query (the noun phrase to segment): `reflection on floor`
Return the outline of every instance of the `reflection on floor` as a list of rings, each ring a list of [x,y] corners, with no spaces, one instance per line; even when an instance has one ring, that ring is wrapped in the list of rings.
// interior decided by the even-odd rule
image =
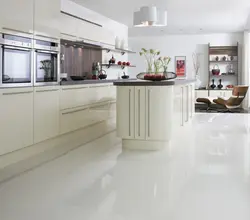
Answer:
[[[212,104],[211,106],[211,110],[207,111],[206,112],[207,106],[206,104],[196,104],[195,107],[195,112],[200,113],[216,113],[226,111],[226,109],[216,104]],[[238,109],[236,109],[230,110],[234,113],[246,113],[246,114],[250,113],[250,109],[246,109],[240,108]],[[230,113],[228,112],[223,112],[226,113]]]
[[[0,220],[25,220],[29,219],[42,220],[136,220],[225,220],[250,220],[250,154],[249,133],[250,115],[244,114],[197,114],[193,125],[175,134],[175,139],[171,148],[156,152],[122,151],[121,146],[105,146],[105,137],[75,150],[62,157],[48,163],[0,185]]]

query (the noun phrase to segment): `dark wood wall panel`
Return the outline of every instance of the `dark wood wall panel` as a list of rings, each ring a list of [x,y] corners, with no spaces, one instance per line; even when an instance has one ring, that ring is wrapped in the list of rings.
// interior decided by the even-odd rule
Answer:
[[[61,73],[67,73],[69,77],[70,76],[75,75],[80,76],[84,76],[92,73],[92,64],[95,62],[101,62],[102,60],[102,51],[100,50],[93,49],[89,48],[85,48],[70,46],[61,45],[61,52],[64,56],[64,60],[61,61]]]

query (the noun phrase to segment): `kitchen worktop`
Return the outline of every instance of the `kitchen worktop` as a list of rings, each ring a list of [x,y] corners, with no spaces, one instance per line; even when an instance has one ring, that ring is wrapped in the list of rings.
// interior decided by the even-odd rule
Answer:
[[[60,85],[74,85],[89,84],[95,84],[108,83],[123,82],[127,82],[132,81],[137,79],[107,79],[105,80],[86,80],[74,81],[70,80],[66,81],[62,81],[61,80]]]
[[[120,81],[115,81],[112,83],[116,86],[164,86],[181,85],[190,83],[194,83],[195,81],[195,79],[177,79],[175,80],[158,81],[154,81],[138,80],[128,80],[124,81],[118,80]]]

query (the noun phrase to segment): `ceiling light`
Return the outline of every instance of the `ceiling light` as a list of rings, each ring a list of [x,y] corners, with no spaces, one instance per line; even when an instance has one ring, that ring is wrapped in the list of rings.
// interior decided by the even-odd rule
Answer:
[[[139,27],[158,26],[166,26],[167,24],[167,12],[164,10],[157,9],[155,6],[147,7],[149,6],[143,6],[145,7],[141,7],[139,11],[134,12],[134,26]]]

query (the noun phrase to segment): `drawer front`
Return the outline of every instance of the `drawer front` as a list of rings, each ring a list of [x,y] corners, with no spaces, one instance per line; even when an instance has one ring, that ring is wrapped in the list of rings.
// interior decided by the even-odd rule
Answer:
[[[92,122],[91,116],[89,110],[89,108],[85,108],[81,109],[77,109],[69,111],[61,112],[60,119],[60,134],[62,134],[74,131],[87,126],[91,124]]]
[[[91,97],[91,93],[90,95],[91,90],[87,87],[75,87],[77,88],[62,89],[62,91],[60,97],[60,108],[61,110],[73,108],[82,106],[87,105],[90,103]]]

